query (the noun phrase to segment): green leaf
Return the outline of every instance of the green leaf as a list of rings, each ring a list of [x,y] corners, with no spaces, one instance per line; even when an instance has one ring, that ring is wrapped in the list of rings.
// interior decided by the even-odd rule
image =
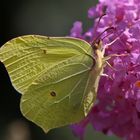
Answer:
[[[103,57],[103,52],[98,49],[93,51],[92,47],[86,42],[82,40],[74,38],[66,37],[47,37],[36,35],[29,35],[16,38],[10,41],[3,45],[0,49],[0,60],[4,63],[13,84],[16,90],[22,94],[20,106],[22,112],[24,116],[44,129],[45,132],[49,131],[50,129],[70,124],[76,123],[80,121],[85,118],[91,109],[96,98],[97,90],[101,72],[102,73],[104,64]]]

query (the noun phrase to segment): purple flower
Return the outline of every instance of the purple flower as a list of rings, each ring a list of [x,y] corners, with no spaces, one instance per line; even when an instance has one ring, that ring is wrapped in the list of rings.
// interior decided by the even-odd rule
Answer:
[[[72,29],[71,30],[71,35],[72,37],[76,37],[81,38],[82,36],[82,22],[78,21],[77,20],[74,24]]]
[[[104,73],[108,75],[111,78],[105,77],[101,77],[96,104],[94,106],[91,111],[88,115],[84,120],[77,124],[72,126],[72,128],[76,135],[82,138],[87,124],[91,123],[96,130],[108,135],[113,134],[122,138],[126,140],[140,140],[140,0],[120,0],[122,1],[114,0],[99,0],[99,4],[95,7],[90,8],[88,12],[88,16],[90,19],[94,19],[94,23],[92,27],[86,32],[82,34],[82,23],[76,22],[71,30],[71,36],[81,38],[89,42],[91,42],[101,33],[108,27],[114,27],[115,31],[108,36],[102,39],[103,44],[108,44],[116,38],[118,38],[116,42],[106,48],[105,55],[114,54],[126,54],[122,57],[113,57],[108,61],[114,69],[113,69],[108,66],[105,67]],[[106,14],[102,18],[98,25],[97,21],[102,14]],[[103,36],[110,33],[106,32]]]

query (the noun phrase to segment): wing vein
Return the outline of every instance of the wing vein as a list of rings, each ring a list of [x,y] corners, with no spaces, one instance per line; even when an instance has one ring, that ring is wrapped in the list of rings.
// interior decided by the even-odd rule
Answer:
[[[36,90],[38,90],[46,86],[53,85],[51,84],[56,84],[68,79],[83,73],[91,69],[89,68],[90,69],[86,69],[82,71],[80,71],[71,75],[57,81],[49,83],[48,85],[48,83],[44,85],[37,87]],[[36,84],[36,83],[35,82],[35,84]]]

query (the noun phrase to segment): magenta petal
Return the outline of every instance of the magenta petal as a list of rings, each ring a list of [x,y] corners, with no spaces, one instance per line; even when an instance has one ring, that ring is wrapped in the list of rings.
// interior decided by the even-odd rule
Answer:
[[[82,22],[78,21],[76,21],[73,25],[73,27],[70,32],[70,34],[73,38],[74,37],[80,38],[82,35]]]

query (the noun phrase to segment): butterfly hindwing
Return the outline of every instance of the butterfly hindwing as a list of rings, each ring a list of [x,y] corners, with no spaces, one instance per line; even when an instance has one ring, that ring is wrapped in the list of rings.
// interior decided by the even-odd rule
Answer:
[[[85,96],[89,93],[89,87],[88,87],[90,80],[91,75],[90,74],[90,66],[92,63],[92,59],[90,63],[89,64],[88,57],[89,56],[83,56],[85,57],[82,63],[80,61],[83,57],[82,55],[77,58],[72,58],[67,61],[69,61],[68,63],[64,62],[61,63],[54,67],[50,69],[49,69],[37,78],[28,89],[29,90],[25,93],[27,94],[22,95],[21,104],[21,109],[24,115],[29,119],[36,123],[40,126],[46,131],[50,129],[70,124],[77,122],[85,117],[84,104],[84,100]]]

